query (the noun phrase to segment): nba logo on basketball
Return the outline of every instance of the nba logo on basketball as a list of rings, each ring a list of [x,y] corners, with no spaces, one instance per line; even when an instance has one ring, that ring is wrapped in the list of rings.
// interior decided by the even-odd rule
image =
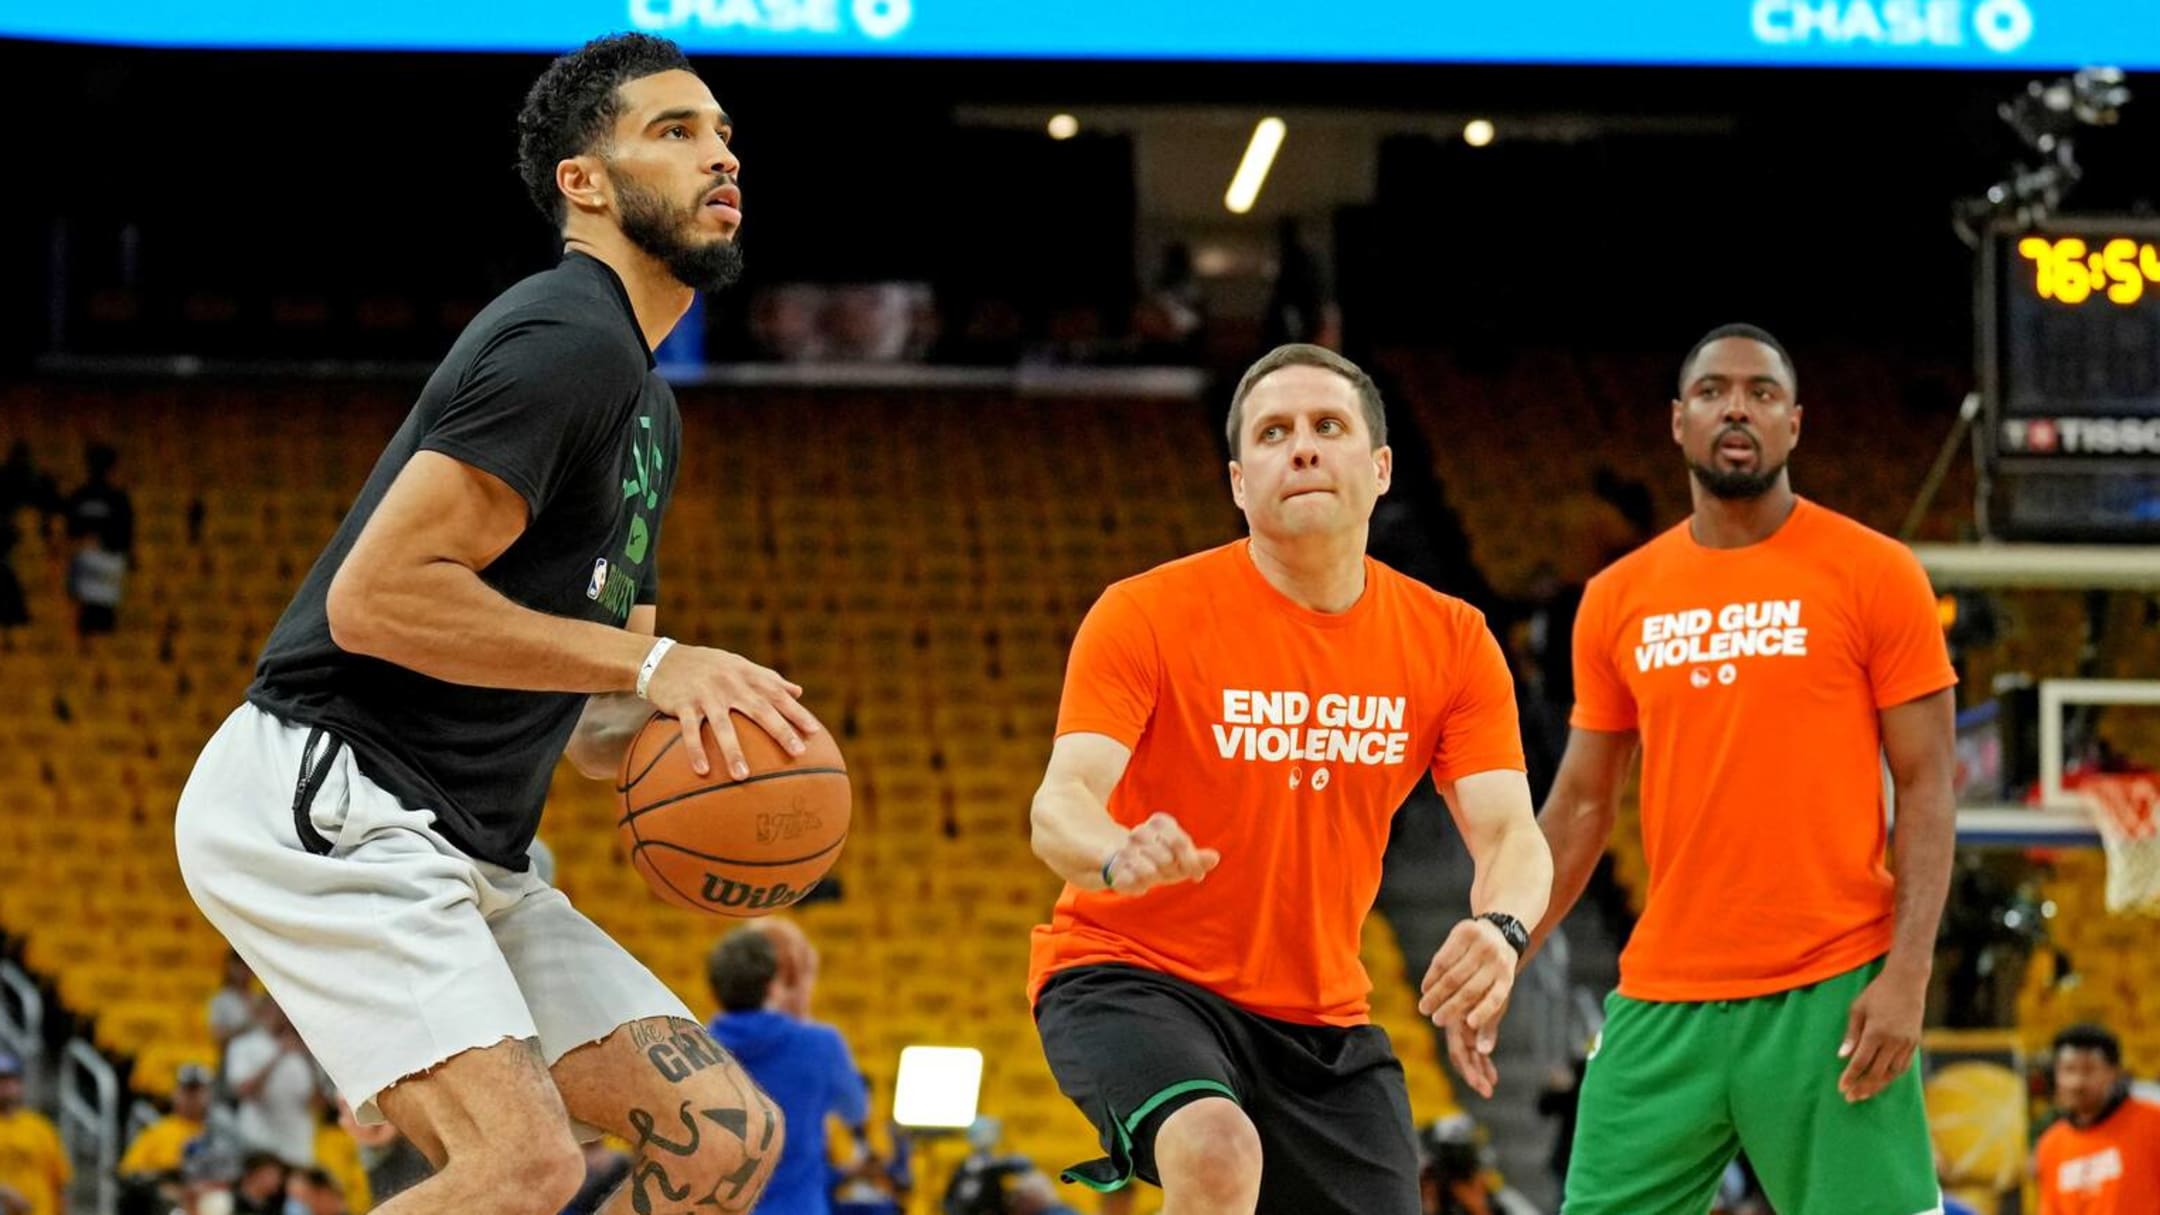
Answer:
[[[608,561],[604,557],[596,559],[592,575],[585,596],[590,600],[598,600],[607,582],[608,570]]]
[[[770,843],[793,838],[807,831],[817,829],[821,824],[817,815],[798,806],[778,813],[756,815],[756,840],[760,843]]]

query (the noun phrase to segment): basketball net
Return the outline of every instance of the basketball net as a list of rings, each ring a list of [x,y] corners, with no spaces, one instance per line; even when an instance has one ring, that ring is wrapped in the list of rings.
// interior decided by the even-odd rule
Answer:
[[[2090,802],[2107,858],[2106,905],[2108,912],[2160,917],[2160,777],[2150,773],[2088,774],[2076,791]]]

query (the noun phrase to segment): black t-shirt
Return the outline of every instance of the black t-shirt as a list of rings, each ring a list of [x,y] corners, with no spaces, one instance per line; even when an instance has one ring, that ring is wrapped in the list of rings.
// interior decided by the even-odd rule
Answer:
[[[350,745],[363,772],[412,809],[436,813],[436,830],[474,857],[522,871],[556,764],[587,699],[585,695],[455,685],[337,647],[330,636],[325,601],[333,577],[391,483],[416,452],[430,449],[495,475],[526,499],[528,527],[480,576],[488,585],[520,605],[549,614],[623,626],[633,606],[657,601],[659,524],[676,477],[680,422],[672,391],[658,376],[622,284],[603,262],[573,252],[554,269],[530,277],[495,299],[463,332],[372,471],[358,499],[268,638],[248,700],[285,721],[323,727]]]

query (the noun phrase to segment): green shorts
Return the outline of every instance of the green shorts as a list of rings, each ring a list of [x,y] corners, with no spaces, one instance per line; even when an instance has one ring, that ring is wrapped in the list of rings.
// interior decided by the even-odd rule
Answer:
[[[1836,1090],[1847,1061],[1837,1057],[1852,1003],[1881,969],[1880,961],[1806,987],[1754,998],[1706,1002],[1645,1002],[1613,994],[1606,1003],[1607,1020],[1587,1067],[1563,1206],[1563,1215],[1704,1215],[1727,1165],[1744,1149],[1778,1215],[1926,1215],[1942,1211],[1917,1062],[1874,1098],[1851,1105]]]

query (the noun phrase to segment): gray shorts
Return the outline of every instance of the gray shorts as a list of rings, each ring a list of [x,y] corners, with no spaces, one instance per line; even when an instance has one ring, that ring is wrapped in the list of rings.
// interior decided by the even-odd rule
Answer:
[[[696,1021],[679,997],[534,872],[518,873],[467,856],[435,831],[433,813],[408,809],[361,773],[347,747],[322,764],[327,736],[307,755],[311,728],[287,724],[251,704],[242,704],[207,743],[180,798],[175,837],[181,871],[198,907],[253,969],[362,1122],[382,1121],[374,1101],[383,1090],[469,1049],[536,1037],[548,1063],[637,1019],[664,1016]],[[323,769],[304,815],[295,809],[304,758],[310,769]]]

